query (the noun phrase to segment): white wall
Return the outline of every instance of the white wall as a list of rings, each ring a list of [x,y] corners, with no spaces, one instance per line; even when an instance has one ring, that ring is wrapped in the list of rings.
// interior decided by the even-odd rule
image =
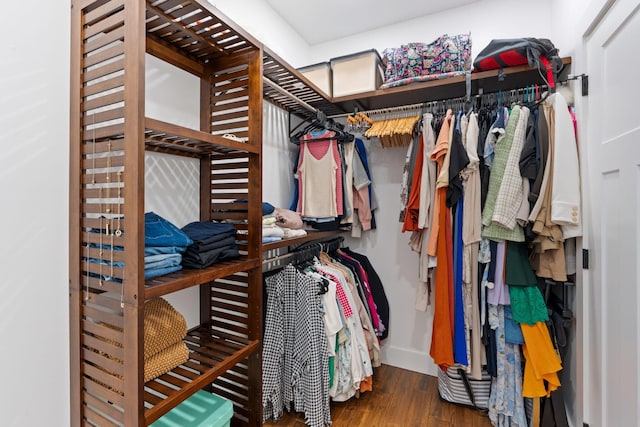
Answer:
[[[471,32],[472,40],[472,50],[474,58],[493,38],[532,37],[543,37],[550,38],[552,34],[552,25],[549,12],[552,0],[541,0],[533,4],[520,1],[484,0],[461,7],[385,27],[343,38],[311,46],[311,54],[310,63],[325,61],[334,57],[369,49],[375,48],[381,53],[386,47],[396,47],[409,42],[431,42],[444,33],[451,35]]]
[[[581,38],[580,29],[580,24],[586,9],[585,5],[589,2],[578,0],[563,0],[559,1],[551,2],[552,9],[551,10],[552,40],[560,50],[560,56],[570,56],[574,57],[579,50]]]
[[[28,6],[23,2],[3,2],[4,23],[0,28],[0,178],[0,217],[3,231],[0,249],[0,343],[0,377],[2,381],[2,425],[14,427],[31,426],[69,426],[68,246],[69,60],[69,39],[70,17],[68,3],[42,1]]]

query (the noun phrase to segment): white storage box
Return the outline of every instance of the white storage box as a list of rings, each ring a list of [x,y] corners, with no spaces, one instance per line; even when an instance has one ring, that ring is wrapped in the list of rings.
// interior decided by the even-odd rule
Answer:
[[[376,49],[369,50],[335,58],[330,59],[332,72],[333,86],[332,97],[338,97],[377,90],[384,81],[384,70],[381,58]]]
[[[331,67],[329,62],[322,62],[319,63],[299,68],[297,70],[313,83],[329,97],[332,97],[332,74]]]

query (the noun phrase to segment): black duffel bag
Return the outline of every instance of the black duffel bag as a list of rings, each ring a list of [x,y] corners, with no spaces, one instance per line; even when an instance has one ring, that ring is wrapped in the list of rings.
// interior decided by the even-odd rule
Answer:
[[[478,54],[473,64],[474,71],[483,71],[528,64],[530,67],[536,67],[546,75],[546,79],[550,88],[555,87],[554,75],[562,68],[562,64],[561,60],[558,56],[558,50],[549,39],[537,38],[516,38],[514,39],[494,39]]]

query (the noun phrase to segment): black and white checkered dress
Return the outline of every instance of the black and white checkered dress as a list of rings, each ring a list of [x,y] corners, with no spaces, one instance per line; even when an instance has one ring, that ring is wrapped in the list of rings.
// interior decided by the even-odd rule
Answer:
[[[313,427],[323,427],[331,424],[329,404],[329,382],[327,346],[321,299],[318,293],[320,286],[317,280],[289,265],[277,274],[265,279],[267,290],[267,308],[263,346],[263,404],[264,420],[271,418],[278,419],[282,414],[284,408],[304,412],[306,424]]]

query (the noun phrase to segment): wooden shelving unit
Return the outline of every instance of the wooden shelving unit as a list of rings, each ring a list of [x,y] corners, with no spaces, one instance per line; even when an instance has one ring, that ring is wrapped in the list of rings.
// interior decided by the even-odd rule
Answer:
[[[70,279],[71,425],[147,426],[203,387],[234,401],[234,424],[261,426],[261,374],[262,294],[261,253],[263,46],[205,1],[178,0],[72,0],[70,223]],[[240,259],[222,262],[201,270],[185,270],[148,280],[144,280],[144,164],[145,150],[199,159],[200,165],[200,216],[192,220],[243,220],[236,227],[243,232]],[[154,380],[144,383],[143,330],[145,301],[191,287],[200,288],[200,326],[190,331],[184,340],[190,352],[189,360]],[[196,76],[201,80],[200,103],[200,131],[145,117],[145,52]],[[242,141],[222,137],[231,132]],[[245,203],[233,203],[241,197]]]

